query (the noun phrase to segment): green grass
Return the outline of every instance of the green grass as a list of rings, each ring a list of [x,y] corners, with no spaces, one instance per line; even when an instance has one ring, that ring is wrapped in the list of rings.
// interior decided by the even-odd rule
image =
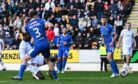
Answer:
[[[20,81],[11,80],[10,77],[17,74],[17,71],[5,71],[7,72],[0,71],[0,84],[138,84],[138,72],[133,72],[135,73],[130,74],[126,77],[111,78],[109,77],[111,74],[111,72],[67,72],[63,74],[59,74],[57,75],[61,78],[60,79],[59,81],[55,81],[51,79],[47,80],[40,80],[40,81],[33,79],[31,73],[29,72],[25,72],[24,77],[24,79]]]

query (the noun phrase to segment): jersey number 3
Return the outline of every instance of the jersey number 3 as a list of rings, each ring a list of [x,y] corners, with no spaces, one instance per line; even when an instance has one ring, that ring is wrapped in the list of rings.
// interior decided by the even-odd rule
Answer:
[[[41,35],[41,33],[40,33],[38,28],[33,28],[33,31],[35,31],[36,37],[37,38],[39,38]]]

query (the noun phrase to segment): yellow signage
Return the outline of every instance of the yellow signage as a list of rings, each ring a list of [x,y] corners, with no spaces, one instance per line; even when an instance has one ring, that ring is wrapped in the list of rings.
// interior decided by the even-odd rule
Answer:
[[[79,62],[79,54],[78,50],[70,50],[68,55],[68,59],[67,62]],[[51,50],[50,52],[51,56],[53,56],[57,55],[58,51],[59,50]]]
[[[4,50],[2,53],[2,58],[3,62],[8,63],[20,63],[21,61],[19,55],[19,51],[17,50]],[[79,54],[78,50],[70,50],[68,57],[68,62],[79,62]],[[50,50],[50,55],[53,56],[57,55],[58,50]]]
[[[121,49],[115,48],[114,55],[113,53],[114,56],[115,61],[116,60],[120,60],[121,58]]]
[[[20,63],[21,61],[19,57],[19,51],[17,50],[5,50],[2,52],[2,56],[3,62],[8,63]]]

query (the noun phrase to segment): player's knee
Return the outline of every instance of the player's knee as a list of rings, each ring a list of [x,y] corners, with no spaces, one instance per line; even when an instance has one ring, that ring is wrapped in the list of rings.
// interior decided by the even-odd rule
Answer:
[[[61,58],[59,56],[58,61],[61,61]]]
[[[23,64],[27,64],[27,60],[28,61],[32,58],[30,56],[26,55],[25,55],[22,60],[22,61]]]
[[[62,60],[67,60],[67,57],[65,56],[63,56]]]
[[[107,59],[109,61],[113,60],[112,59],[112,57],[108,56]]]
[[[41,73],[43,72],[39,71],[36,73],[36,77],[37,76],[39,80],[44,80],[45,78],[45,76]]]

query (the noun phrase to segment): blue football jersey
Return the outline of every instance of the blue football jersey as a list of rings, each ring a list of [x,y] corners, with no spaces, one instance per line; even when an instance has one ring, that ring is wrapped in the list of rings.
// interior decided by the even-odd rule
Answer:
[[[59,50],[69,50],[70,47],[73,43],[72,36],[68,34],[64,36],[65,35],[61,34],[58,40],[59,48]],[[64,42],[66,42],[66,45],[64,45]]]
[[[109,24],[104,25],[106,26],[100,26],[100,31],[102,36],[103,36],[105,43],[107,46],[112,42],[113,38],[113,33],[117,32],[116,31],[114,27],[113,29],[113,26]]]
[[[46,45],[44,46],[48,45],[48,42],[45,31],[46,30],[45,25],[46,21],[43,19],[36,18],[38,19],[34,19],[30,20],[28,24],[26,24],[25,28],[28,33],[33,37],[34,41],[34,46],[38,46],[38,47],[42,46]]]

